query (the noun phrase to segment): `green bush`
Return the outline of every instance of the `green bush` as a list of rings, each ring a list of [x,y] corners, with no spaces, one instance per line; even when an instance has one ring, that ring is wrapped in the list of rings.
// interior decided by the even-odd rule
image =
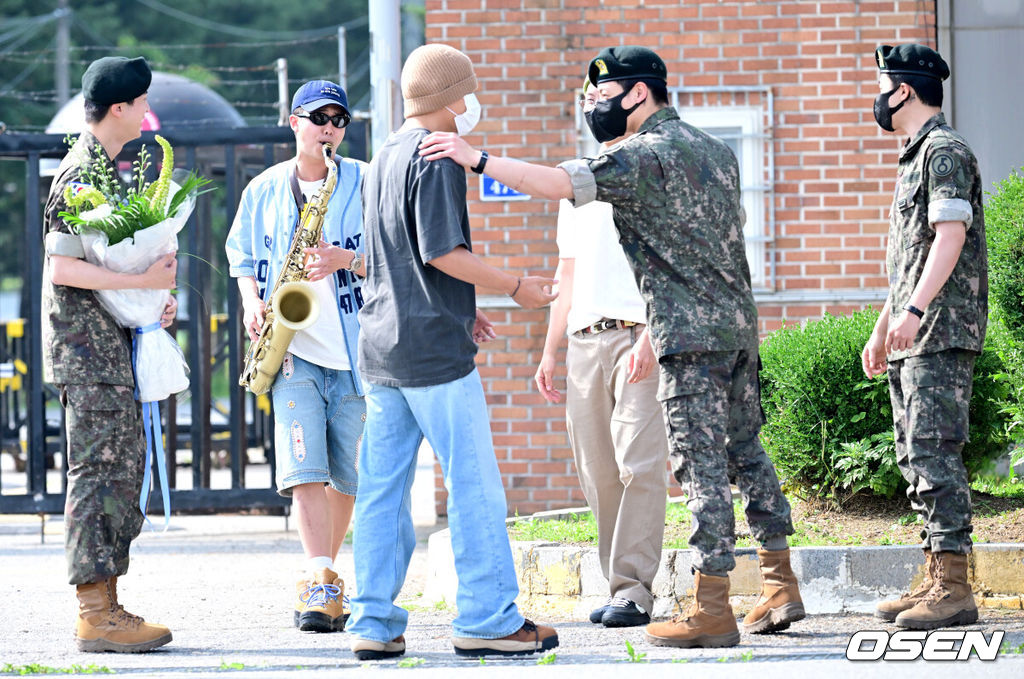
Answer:
[[[989,199],[985,207],[986,235],[989,254],[989,272],[991,315],[990,331],[995,330],[994,344],[1005,366],[1004,381],[1010,393],[1003,408],[1008,417],[1011,436],[1016,442],[1024,442],[1024,175],[1015,173],[997,185],[997,190],[989,195]]]
[[[762,346],[762,403],[766,417],[761,439],[785,483],[806,495],[837,499],[864,489],[878,495],[891,496],[905,487],[895,463],[892,414],[887,381],[883,377],[868,381],[862,372],[860,355],[879,313],[870,308],[846,317],[826,316],[803,327],[784,328],[770,335]],[[976,363],[973,395],[970,408],[971,440],[965,448],[964,461],[972,477],[989,470],[995,460],[1006,451],[1006,415],[1002,410],[1007,389],[1002,361],[996,351],[988,345]]]
[[[985,209],[986,234],[989,256],[990,301],[997,318],[1002,321],[1016,345],[1024,345],[1024,176],[1015,172],[997,185],[997,190],[990,194]]]

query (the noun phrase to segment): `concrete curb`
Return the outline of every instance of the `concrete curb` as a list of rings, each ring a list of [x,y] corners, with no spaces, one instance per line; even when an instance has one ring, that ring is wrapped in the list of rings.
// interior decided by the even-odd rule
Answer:
[[[792,549],[792,565],[799,580],[806,610],[809,614],[872,613],[877,602],[905,591],[909,582],[915,585],[924,577],[922,552],[918,546],[885,546],[796,547]],[[511,542],[520,593],[517,603],[527,610],[585,620],[591,609],[602,604],[608,596],[608,583],[601,571],[597,550],[592,547],[543,542]],[[976,544],[970,562],[970,576],[979,606],[1024,610],[1024,543]],[[653,587],[655,596],[654,617],[671,616],[677,611],[677,603],[693,593],[692,550],[665,549]],[[428,570],[424,599],[431,602],[445,601],[454,605],[457,581],[448,529],[432,534],[428,542]],[[744,615],[753,605],[761,585],[754,548],[737,549],[737,566],[730,574],[735,613]]]

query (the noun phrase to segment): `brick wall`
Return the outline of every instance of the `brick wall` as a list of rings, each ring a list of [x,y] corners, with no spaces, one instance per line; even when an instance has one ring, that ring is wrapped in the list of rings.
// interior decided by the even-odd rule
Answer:
[[[668,66],[670,87],[770,87],[774,113],[766,123],[775,170],[766,180],[773,187],[774,227],[770,229],[765,266],[774,267],[774,279],[757,295],[763,332],[827,313],[847,313],[884,298],[884,247],[899,141],[879,132],[870,109],[877,91],[873,51],[879,43],[919,42],[936,46],[933,1],[862,2],[675,0],[426,0],[426,41],[447,43],[466,52],[475,64],[485,116],[469,141],[494,153],[552,165],[579,154],[573,94],[590,59],[605,45],[642,44],[658,51]],[[488,395],[496,453],[505,478],[510,511],[522,514],[583,503],[565,434],[563,408],[546,404],[531,386],[546,327],[546,312],[509,308],[504,299],[481,289],[479,301],[499,327],[500,338],[482,349],[477,359]],[[477,178],[470,174],[470,211],[475,251],[497,267],[552,274],[558,261],[554,239],[557,203],[540,200],[502,203],[479,202]],[[714,104],[699,94],[681,97],[681,108]],[[437,510],[444,515],[444,488],[438,478]]]

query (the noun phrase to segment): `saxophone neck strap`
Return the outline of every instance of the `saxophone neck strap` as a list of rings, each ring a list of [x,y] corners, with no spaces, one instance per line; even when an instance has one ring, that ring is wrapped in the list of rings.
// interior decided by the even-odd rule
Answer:
[[[296,220],[296,226],[301,219],[302,211],[305,205],[305,201],[297,177],[297,169],[294,164],[289,174],[290,186],[298,211],[298,216]]]

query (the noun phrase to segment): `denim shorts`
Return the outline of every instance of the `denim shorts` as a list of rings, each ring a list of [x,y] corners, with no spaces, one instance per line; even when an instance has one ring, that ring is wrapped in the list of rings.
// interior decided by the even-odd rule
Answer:
[[[307,483],[323,483],[346,495],[356,495],[358,460],[366,414],[364,398],[356,393],[352,372],[325,368],[287,353],[272,389],[272,399],[275,421],[276,479],[279,495],[291,496],[291,487]]]

